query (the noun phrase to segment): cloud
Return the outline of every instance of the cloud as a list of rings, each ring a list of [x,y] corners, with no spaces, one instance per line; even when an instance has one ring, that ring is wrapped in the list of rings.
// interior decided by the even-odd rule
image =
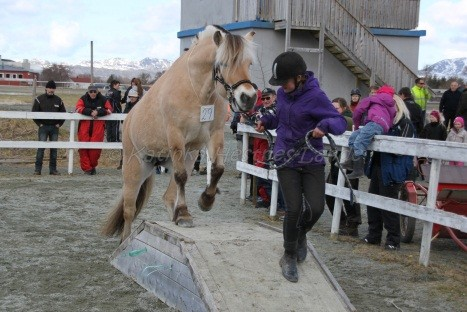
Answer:
[[[126,41],[126,45],[120,48],[120,52],[139,53],[139,59],[146,57],[154,57],[171,60],[175,60],[180,55],[180,42],[176,35],[180,27],[180,0],[172,0],[170,1],[164,1],[154,2],[145,6],[144,10],[138,12],[138,16],[129,16],[130,20],[136,21],[131,24],[132,28],[131,34]],[[134,50],[130,52],[129,49]]]
[[[17,1],[9,1],[1,2],[3,9],[6,9],[11,11],[17,14],[21,14],[23,13],[27,14],[35,12],[36,8],[35,4],[33,1],[23,0],[19,0]]]
[[[427,33],[425,37],[421,37],[420,42],[420,50],[419,67],[421,68],[427,65],[431,65],[441,60],[454,58],[467,57],[467,36],[463,34],[467,26],[467,10],[463,9],[467,7],[467,0],[456,1],[450,0],[451,1],[443,0],[439,1],[423,0],[421,3],[419,29],[424,29]]]
[[[77,48],[77,46],[82,44],[80,38],[80,25],[76,22],[71,22],[59,23],[55,21],[51,23],[49,33],[49,42],[51,51],[55,53],[60,56],[68,55],[72,51]]]
[[[165,58],[171,60],[178,58],[180,42],[176,35],[180,28],[180,0],[143,0],[130,3],[116,3],[110,0],[97,1],[93,0],[64,0],[57,2],[37,0],[0,0],[0,52],[4,58],[19,59],[27,58],[31,59],[35,58],[44,59],[54,62],[65,62],[70,63],[88,60],[90,56],[90,41],[94,41],[94,60],[119,57],[138,61],[146,57]],[[83,6],[87,12],[83,14]]]
[[[438,27],[445,28],[449,28],[464,27],[467,22],[467,10],[464,9],[467,7],[467,0],[457,1],[451,1],[444,0],[433,2],[427,9],[427,15],[432,23]]]

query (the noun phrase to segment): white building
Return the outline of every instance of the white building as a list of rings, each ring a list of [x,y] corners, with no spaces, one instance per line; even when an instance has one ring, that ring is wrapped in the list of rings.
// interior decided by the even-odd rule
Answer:
[[[295,0],[291,1],[281,0],[181,0],[181,31],[177,34],[181,40],[180,51],[190,46],[192,38],[208,24],[217,24],[236,34],[245,34],[252,30],[256,32],[254,40],[258,45],[258,61],[252,68],[252,79],[260,88],[269,87],[267,83],[271,75],[271,66],[275,57],[286,50],[293,48],[303,56],[308,66],[320,80],[321,86],[331,99],[339,96],[350,100],[350,90],[358,86],[366,96],[370,85],[391,84],[396,90],[405,86],[412,86],[417,72],[420,36],[425,36],[424,30],[413,30],[418,26],[419,16],[420,0]]]

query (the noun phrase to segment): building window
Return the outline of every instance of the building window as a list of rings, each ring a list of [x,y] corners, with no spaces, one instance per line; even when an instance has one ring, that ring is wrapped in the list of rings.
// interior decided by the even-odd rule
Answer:
[[[12,78],[15,79],[17,78],[17,75],[15,74],[14,73]]]
[[[23,79],[23,75],[22,74],[18,74],[18,78],[21,79]]]
[[[3,78],[3,75],[5,74],[1,73],[0,74],[0,78]]]
[[[10,74],[8,72],[6,75],[6,78],[10,78]]]

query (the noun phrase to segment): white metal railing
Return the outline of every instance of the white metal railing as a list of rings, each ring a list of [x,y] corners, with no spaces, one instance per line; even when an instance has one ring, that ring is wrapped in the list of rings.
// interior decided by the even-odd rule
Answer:
[[[419,263],[428,266],[429,260],[433,223],[444,225],[467,233],[467,217],[458,214],[436,209],[436,205],[439,177],[442,160],[467,162],[467,144],[450,142],[387,136],[377,136],[369,148],[370,150],[397,154],[431,158],[430,178],[426,206],[381,196],[362,191],[354,190],[354,194],[357,202],[363,204],[415,218],[424,221]],[[256,132],[252,127],[238,123],[238,133],[243,135],[243,142],[242,161],[237,163],[237,169],[242,172],[240,199],[243,204],[245,201],[247,173],[267,179],[272,180],[271,215],[276,215],[278,184],[276,171],[252,166],[247,164],[247,157],[248,141],[250,136],[266,138],[264,134]],[[326,194],[336,197],[331,229],[331,236],[338,236],[339,224],[343,200],[350,200],[350,190],[344,186],[344,176],[340,171],[337,185],[326,184]],[[348,138],[351,132],[346,132],[343,136],[332,136],[337,146],[342,148],[341,158],[346,158],[348,154]],[[328,146],[327,138],[323,138],[324,143]]]
[[[0,140],[0,148],[63,148],[68,149],[68,173],[73,174],[73,169],[74,149],[84,148],[89,149],[122,149],[122,145],[121,142],[110,143],[108,142],[75,142],[76,130],[76,121],[83,120],[91,120],[91,117],[76,113],[58,113],[36,112],[14,111],[0,111],[0,118],[15,119],[39,119],[70,120],[69,131],[69,141],[57,141],[53,142],[35,141],[8,141]],[[111,114],[106,116],[97,118],[100,120],[124,120],[127,114]]]

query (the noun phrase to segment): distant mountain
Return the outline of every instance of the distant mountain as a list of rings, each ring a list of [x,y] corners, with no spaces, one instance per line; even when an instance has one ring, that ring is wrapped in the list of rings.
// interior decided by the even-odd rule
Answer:
[[[147,57],[139,61],[134,61],[121,58],[114,58],[96,61],[93,62],[94,76],[106,79],[112,74],[127,78],[138,76],[142,73],[146,73],[154,77],[156,73],[166,70],[171,66],[173,62],[165,59],[151,58]],[[90,74],[90,61],[82,61],[78,64],[62,63],[57,63],[59,64],[68,66],[72,72],[72,76]],[[51,65],[54,63],[46,60],[36,59],[32,59],[30,62],[32,70],[42,71],[42,69]]]
[[[430,75],[432,76],[436,75],[438,77],[446,77],[444,78],[456,77],[464,79],[464,81],[467,81],[467,58],[458,58],[454,59],[446,59],[438,62],[434,64],[420,70],[419,73],[422,76]]]

